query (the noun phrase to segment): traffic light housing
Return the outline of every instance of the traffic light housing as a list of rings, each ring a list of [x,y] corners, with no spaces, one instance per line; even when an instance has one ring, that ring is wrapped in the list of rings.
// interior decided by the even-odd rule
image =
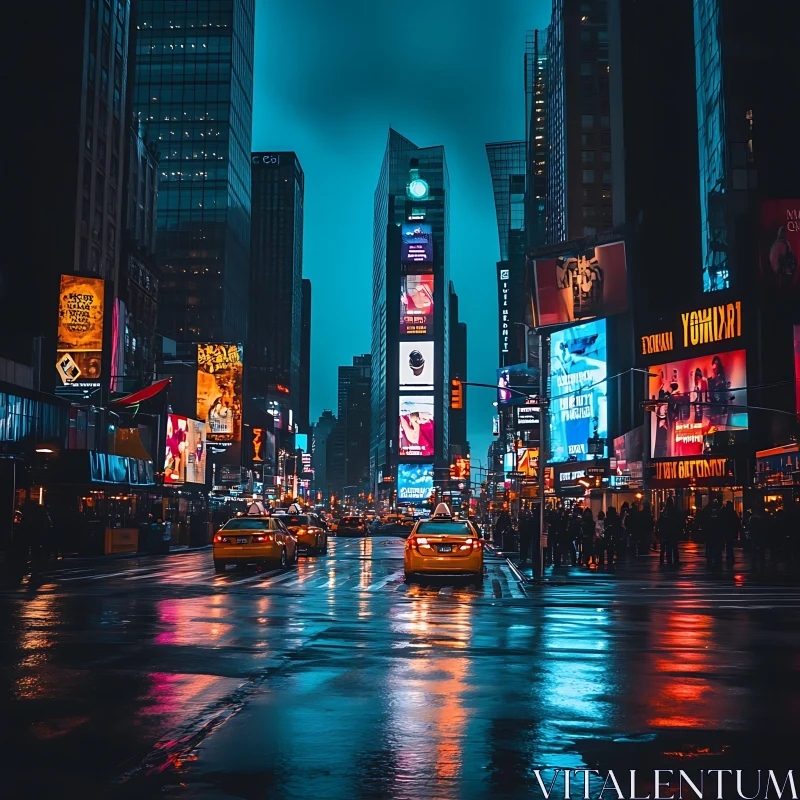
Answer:
[[[451,380],[451,386],[450,407],[454,410],[459,410],[463,409],[463,384],[461,380],[456,378]]]

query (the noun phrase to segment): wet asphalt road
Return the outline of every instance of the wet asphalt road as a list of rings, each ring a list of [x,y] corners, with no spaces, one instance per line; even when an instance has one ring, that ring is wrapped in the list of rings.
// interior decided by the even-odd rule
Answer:
[[[402,581],[401,539],[332,540],[328,557],[304,558],[289,572],[234,572],[215,577],[209,551],[64,566],[46,575],[40,586],[0,586],[0,763],[5,797],[332,798],[430,798],[541,797],[532,770],[539,767],[630,769],[794,766],[800,715],[800,589],[696,573],[589,576],[549,587],[521,587],[503,558],[488,558],[484,589],[443,585],[407,587]]]

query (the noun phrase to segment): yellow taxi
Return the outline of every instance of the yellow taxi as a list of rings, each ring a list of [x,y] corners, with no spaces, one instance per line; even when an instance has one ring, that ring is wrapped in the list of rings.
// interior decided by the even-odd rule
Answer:
[[[439,504],[430,519],[417,521],[406,542],[404,556],[404,570],[406,583],[410,583],[418,575],[472,577],[478,584],[482,583],[484,562],[483,542],[470,522],[464,519],[454,519],[446,504]]]
[[[310,554],[326,554],[328,549],[327,529],[322,521],[314,514],[285,514],[280,517],[281,521],[285,524],[290,532],[294,534],[298,541],[298,545]]]
[[[213,539],[213,556],[216,573],[224,572],[228,564],[243,565],[249,563],[284,567],[297,562],[297,539],[288,529],[280,517],[260,516],[253,515],[237,517],[230,520],[217,531]]]

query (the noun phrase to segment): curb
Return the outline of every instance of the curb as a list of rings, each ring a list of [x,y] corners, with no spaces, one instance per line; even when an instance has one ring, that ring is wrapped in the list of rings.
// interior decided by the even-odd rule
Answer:
[[[74,564],[75,562],[86,561],[96,563],[113,560],[129,559],[151,557],[165,557],[206,550],[212,547],[211,543],[195,547],[189,547],[172,550],[166,553],[161,553],[137,552],[91,556],[72,556],[63,558],[57,563],[70,564]]]

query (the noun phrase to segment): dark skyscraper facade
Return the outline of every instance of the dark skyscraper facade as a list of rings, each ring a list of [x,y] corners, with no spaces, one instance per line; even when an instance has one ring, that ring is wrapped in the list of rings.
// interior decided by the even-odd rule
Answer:
[[[339,423],[343,426],[344,436],[344,486],[347,487],[349,496],[356,498],[360,493],[369,494],[369,465],[371,428],[370,423],[371,410],[370,406],[372,377],[371,372],[371,354],[353,358],[353,367],[339,367],[338,391],[339,411]]]
[[[290,411],[293,423],[300,420],[302,402],[301,369],[303,302],[303,283],[302,276],[304,175],[296,154],[291,151],[252,154],[252,214],[250,270],[250,321],[248,343],[249,396],[268,410],[279,409],[282,430],[288,430]]]
[[[547,30],[528,32],[526,36],[525,71],[526,113],[526,173],[525,229],[528,249],[534,249],[546,243],[547,182],[546,166],[548,156],[547,111],[546,99],[548,74],[547,51]]]
[[[612,228],[614,224],[613,194],[615,181],[613,157],[617,151],[612,140],[612,94],[610,80],[610,40],[618,31],[618,15],[615,4],[602,0],[554,0],[551,21],[547,37],[547,71],[546,136],[548,144],[547,173],[547,212],[546,235],[548,244],[597,235]]]
[[[161,277],[158,323],[160,333],[181,343],[204,341],[243,342],[246,337],[250,223],[250,176],[254,35],[254,0],[139,0],[136,21],[136,54],[134,109],[138,114],[148,139],[156,141],[161,155],[157,238]]]
[[[459,298],[451,281],[449,289],[450,358],[450,379],[458,379],[464,382],[468,381],[467,361],[467,325],[459,320]],[[469,452],[469,446],[467,438],[467,387],[462,387],[462,409],[451,408],[449,413],[450,419],[450,447],[451,465],[455,456],[466,456]]]
[[[444,485],[449,466],[449,256],[449,178],[443,147],[421,148],[391,129],[375,196],[374,215],[372,349],[372,426],[370,468],[374,488],[380,488],[378,499],[389,503],[396,489],[401,503],[404,476],[411,476],[418,485]]]
[[[311,346],[312,296],[311,280],[303,278],[302,283],[300,355],[299,382],[298,425],[302,433],[308,432],[310,423],[310,400]]]

